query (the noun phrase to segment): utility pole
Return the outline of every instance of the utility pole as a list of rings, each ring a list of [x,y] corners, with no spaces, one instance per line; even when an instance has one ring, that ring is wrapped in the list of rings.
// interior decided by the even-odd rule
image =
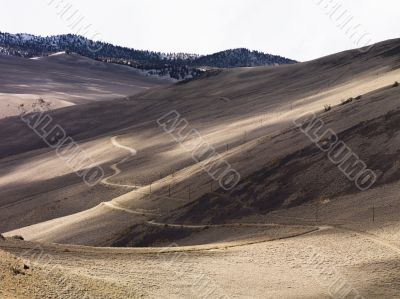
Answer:
[[[375,220],[375,209],[374,204],[372,208],[373,216],[372,214],[373,218],[373,223]]]

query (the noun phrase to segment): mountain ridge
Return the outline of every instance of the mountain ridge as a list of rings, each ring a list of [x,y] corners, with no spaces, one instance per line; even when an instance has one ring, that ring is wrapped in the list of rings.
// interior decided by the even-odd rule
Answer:
[[[126,65],[146,71],[152,75],[169,76],[172,78],[179,80],[195,77],[203,73],[205,68],[221,68],[244,67],[287,64],[291,64],[296,63],[296,61],[277,55],[268,54],[258,51],[251,51],[244,48],[230,49],[212,54],[208,55],[201,55],[185,53],[166,53],[143,50],[139,50],[91,40],[78,35],[70,34],[58,35],[43,37],[25,33],[12,34],[3,32],[0,32],[0,54],[19,56],[27,58],[46,56],[54,53],[63,51],[67,52],[73,52],[83,56],[102,61]]]

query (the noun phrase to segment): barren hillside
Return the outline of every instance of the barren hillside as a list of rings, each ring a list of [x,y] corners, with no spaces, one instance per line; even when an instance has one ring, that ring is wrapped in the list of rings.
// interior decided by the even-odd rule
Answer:
[[[345,140],[351,144],[354,149],[382,178],[375,186],[396,181],[396,173],[384,175],[390,167],[383,167],[372,158],[380,152],[364,145],[365,131],[357,129],[360,123],[364,126],[377,122],[384,126],[394,126],[383,122],[395,122],[397,105],[396,100],[399,89],[392,86],[400,74],[398,58],[399,40],[391,40],[377,45],[368,52],[348,51],[309,62],[275,68],[242,68],[224,71],[208,77],[154,90],[123,100],[96,103],[61,109],[53,112],[52,116],[104,170],[114,184],[107,184],[103,181],[94,187],[88,187],[60,161],[55,152],[48,149],[24,124],[12,119],[4,121],[2,125],[2,176],[0,182],[2,187],[4,214],[3,231],[10,230],[54,219],[19,231],[28,239],[96,245],[108,245],[133,225],[155,217],[175,221],[211,223],[231,220],[250,215],[262,215],[273,210],[299,205],[325,196],[333,197],[357,191],[306,137],[294,128],[292,121],[302,113],[316,111]],[[241,174],[241,180],[235,189],[226,192],[202,170],[202,165],[211,161],[194,162],[187,147],[179,145],[157,124],[156,119],[174,109],[189,122],[189,127],[198,130],[202,138],[220,154],[219,158],[227,161]],[[336,107],[344,99],[358,96],[362,98],[345,105]],[[21,139],[6,140],[10,130],[16,130]],[[114,138],[121,145],[135,150],[137,154],[130,156],[127,150],[110,141]],[[325,104],[331,104],[333,109],[326,113],[321,113]],[[384,138],[374,126],[378,138]],[[120,171],[114,176],[116,163]],[[390,159],[397,159],[394,152]]]
[[[171,84],[172,80],[153,77],[149,77],[137,70],[129,67],[110,64],[100,62],[74,54],[66,54],[62,52],[50,56],[30,59],[11,56],[0,55],[0,66],[4,71],[0,75],[0,118],[6,117],[20,113],[19,108],[22,104],[24,109],[28,111],[32,110],[32,106],[40,97],[50,104],[49,108],[52,109],[96,101],[115,99],[141,92],[153,87]]]
[[[370,298],[397,298],[400,288],[397,277],[400,251],[399,230],[399,161],[400,85],[400,40],[391,40],[374,45],[369,51],[347,51],[308,62],[278,67],[241,68],[224,70],[187,82],[157,87],[123,99],[99,101],[49,111],[53,125],[60,125],[90,160],[74,169],[67,161],[75,156],[71,147],[51,148],[17,116],[0,120],[0,230],[7,238],[0,241],[0,248],[13,255],[0,252],[7,284],[0,294],[10,296],[20,282],[27,284],[37,298],[50,292],[37,285],[49,267],[57,267],[57,277],[66,278],[72,285],[68,290],[52,276],[59,298],[88,295],[94,298],[137,298],[141,297],[204,298],[327,298],[348,295]],[[330,143],[329,137],[313,143],[293,121],[305,113],[312,113],[374,173],[377,179],[369,189],[362,191],[355,186],[355,179],[345,175],[321,147]],[[232,188],[225,188],[209,174],[216,162],[227,162],[241,177]],[[78,174],[93,166],[90,161],[105,171],[94,186],[86,185]],[[29,261],[38,264],[24,274],[14,272]],[[47,261],[37,261],[34,252],[47,253]],[[189,132],[197,132],[192,138],[179,138]],[[209,155],[199,149],[199,144],[215,154]],[[339,281],[346,283],[346,289],[335,284]],[[17,240],[14,235],[21,235],[26,241]],[[15,293],[22,299],[25,293]],[[24,275],[30,279],[19,280]]]

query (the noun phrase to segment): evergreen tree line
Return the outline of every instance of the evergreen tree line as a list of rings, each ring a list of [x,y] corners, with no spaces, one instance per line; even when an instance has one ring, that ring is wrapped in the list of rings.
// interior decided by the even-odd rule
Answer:
[[[201,56],[192,54],[180,53],[165,53],[133,49],[102,42],[89,40],[81,36],[71,34],[43,37],[24,34],[12,34],[0,32],[0,53],[28,58],[49,55],[53,53],[63,51],[76,53],[80,55],[101,61],[126,65],[146,71],[149,75],[169,76],[178,80],[181,80],[198,76],[204,72],[203,68],[219,68],[242,67],[296,63],[297,62],[280,56],[267,54],[256,51],[250,51],[244,48],[228,50],[209,55]]]

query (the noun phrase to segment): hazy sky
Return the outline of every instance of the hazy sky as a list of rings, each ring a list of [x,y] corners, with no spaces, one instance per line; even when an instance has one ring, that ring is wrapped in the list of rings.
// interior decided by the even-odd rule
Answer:
[[[169,52],[184,52],[206,54],[230,48],[244,47],[284,56],[302,61],[375,42],[391,38],[400,37],[400,2],[396,0],[353,0],[349,1],[323,0],[197,0],[115,0],[111,1],[89,0],[40,0],[22,1],[0,0],[0,31],[15,33],[29,33],[41,35],[48,35],[68,33],[77,33],[80,27],[86,27],[86,36],[120,45],[141,49]],[[64,6],[71,7],[62,13]],[[82,19],[76,27],[72,25]]]

